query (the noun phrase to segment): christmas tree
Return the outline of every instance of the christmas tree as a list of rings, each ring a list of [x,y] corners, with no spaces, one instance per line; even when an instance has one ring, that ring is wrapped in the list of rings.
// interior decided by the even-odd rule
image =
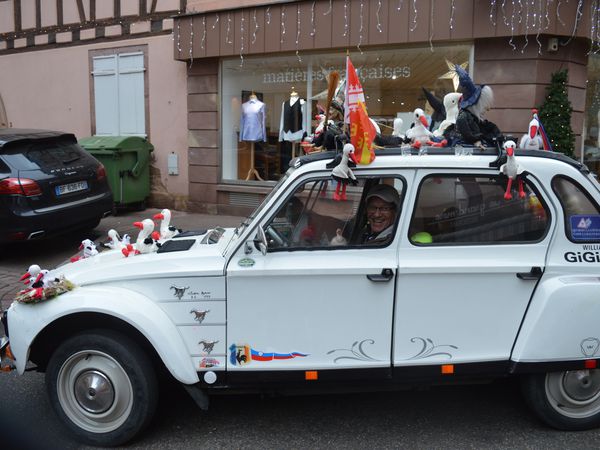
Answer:
[[[567,88],[568,72],[568,68],[552,74],[550,84],[547,88],[547,95],[543,104],[539,109],[539,116],[554,150],[569,156],[573,157],[574,153],[574,146],[575,138],[570,125],[571,123],[572,105],[568,98]]]

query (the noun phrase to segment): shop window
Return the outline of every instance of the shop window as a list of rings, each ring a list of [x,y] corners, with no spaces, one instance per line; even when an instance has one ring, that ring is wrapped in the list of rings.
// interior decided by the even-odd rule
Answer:
[[[438,175],[425,178],[420,185],[418,196],[409,231],[409,238],[414,245],[451,245],[537,242],[543,238],[548,226],[548,211],[539,195],[525,179],[524,183],[525,199],[520,199],[515,189],[512,200],[505,200],[506,178],[498,176],[452,175]]]
[[[301,60],[294,55],[287,56],[245,57],[242,66],[239,58],[223,59],[221,70],[221,106],[222,180],[275,181],[287,170],[290,159],[303,153],[299,142],[305,133],[311,136],[319,122],[315,119],[320,106],[325,107],[327,87],[326,76],[331,70],[338,70],[345,79],[345,53],[339,52],[334,54],[303,54]],[[395,118],[403,119],[401,131],[406,131],[411,126],[414,108],[423,108],[428,116],[433,113],[422,90],[423,86],[441,99],[445,94],[456,91],[445,60],[461,64],[468,62],[471,49],[470,45],[455,45],[450,47],[437,46],[432,53],[429,48],[410,48],[366,51],[350,55],[364,89],[369,116],[376,121],[382,134],[391,134]],[[298,103],[290,98],[293,91],[297,93]]]
[[[575,242],[596,242],[600,241],[600,209],[597,203],[585,193],[583,189],[576,183],[572,180],[562,176],[557,176],[552,181],[552,187],[560,202],[563,209],[565,220],[565,230],[568,238]]]
[[[337,187],[335,182],[328,177],[311,180],[299,186],[270,221],[265,229],[268,242],[269,251],[277,251],[327,249],[332,250],[353,247],[385,247],[391,243],[395,235],[395,229],[401,210],[401,201],[405,183],[399,178],[359,178],[357,186],[348,186],[346,190],[346,200],[340,201],[334,200],[333,195]],[[387,185],[381,190],[392,193],[393,203],[384,202],[379,198],[373,199],[371,195],[374,185]],[[369,218],[372,222],[374,216],[380,224],[379,228],[371,229],[372,225],[368,224]]]
[[[145,87],[147,83],[145,65],[146,56],[143,48],[138,49],[124,48],[91,52],[91,59],[93,82],[93,93],[92,97],[93,111],[93,134],[98,135],[124,135],[147,136],[146,123],[147,111]]]

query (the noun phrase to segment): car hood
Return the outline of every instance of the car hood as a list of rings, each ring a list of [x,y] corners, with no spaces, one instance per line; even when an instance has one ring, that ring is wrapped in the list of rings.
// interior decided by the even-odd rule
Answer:
[[[185,239],[194,241],[188,250],[159,253],[140,254],[133,256],[125,257],[120,250],[110,250],[104,251],[92,257],[63,265],[51,271],[48,276],[58,278],[63,277],[79,286],[126,280],[194,276],[219,276],[224,274],[225,263],[224,250],[228,242],[233,235],[233,229],[227,229],[218,242],[213,244],[205,243],[203,239],[205,235]]]

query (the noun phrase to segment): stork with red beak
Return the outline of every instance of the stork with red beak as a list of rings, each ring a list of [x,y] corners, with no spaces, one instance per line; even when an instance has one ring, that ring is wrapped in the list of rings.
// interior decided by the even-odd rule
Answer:
[[[520,143],[520,148],[530,150],[539,150],[544,148],[544,143],[542,138],[540,134],[540,124],[539,120],[537,116],[537,110],[533,110],[533,117],[529,124],[528,133],[522,136]]]
[[[514,152],[516,145],[514,141],[510,140],[504,143],[504,148],[507,154],[507,162],[500,167],[500,172],[507,176],[508,179],[507,186],[504,196],[506,200],[512,199],[511,189],[513,180],[518,179],[518,190],[520,198],[525,198],[525,193],[523,187],[523,181],[520,176],[524,169],[518,164],[514,155]]]
[[[156,242],[160,237],[159,233],[154,231],[154,222],[150,219],[145,219],[141,222],[134,222],[133,225],[140,230],[134,246],[130,244],[121,250],[123,254],[127,257],[131,255],[136,255],[142,253],[150,253],[156,251],[158,248]]]
[[[30,265],[26,273],[21,276],[20,281],[21,281],[25,284],[30,286],[37,281],[38,281],[38,278],[41,273],[41,269],[39,265],[35,264],[31,265]]]
[[[169,239],[179,234],[182,230],[170,225],[171,214],[170,210],[165,208],[159,213],[153,216],[153,220],[161,220],[160,231],[160,239],[163,240]]]
[[[429,125],[427,119],[424,112],[420,107],[414,110],[415,121],[413,127],[409,129],[406,133],[406,137],[410,139],[413,144],[417,144],[416,146],[418,147],[429,142],[434,134],[428,129]]]
[[[71,258],[70,259],[71,262],[75,262],[84,259],[97,255],[99,253],[94,242],[89,239],[84,239],[81,243],[78,250],[82,253],[78,255]]]

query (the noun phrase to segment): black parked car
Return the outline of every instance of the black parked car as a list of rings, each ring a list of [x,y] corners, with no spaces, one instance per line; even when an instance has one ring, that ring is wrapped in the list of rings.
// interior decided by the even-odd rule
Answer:
[[[78,145],[76,138],[73,134],[53,131],[21,129],[0,129],[0,244],[5,243],[47,237],[68,232],[76,229],[95,228],[102,218],[111,213],[113,206],[113,198],[107,180],[104,166],[97,160]]]

